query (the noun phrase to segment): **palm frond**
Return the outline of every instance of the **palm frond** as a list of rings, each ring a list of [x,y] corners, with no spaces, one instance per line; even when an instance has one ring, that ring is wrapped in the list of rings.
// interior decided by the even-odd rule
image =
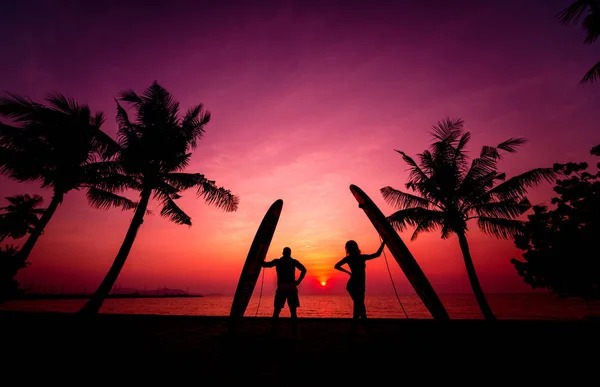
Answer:
[[[467,155],[465,149],[471,138],[470,132],[466,132],[461,136],[459,141],[454,150],[454,161],[457,165],[462,175],[466,172],[468,166]]]
[[[98,174],[104,177],[109,176],[107,175],[122,173],[123,171],[123,166],[119,161],[113,160],[108,161],[99,161],[87,164],[81,167],[81,172],[85,175],[91,175]]]
[[[409,164],[409,169],[410,173],[409,178],[410,181],[420,182],[428,180],[429,178],[421,169],[417,163],[412,158],[402,151],[398,150],[394,150],[401,155],[405,163]]]
[[[198,104],[188,110],[182,120],[181,126],[189,142],[192,149],[196,149],[198,140],[202,138],[205,132],[205,127],[209,122],[211,117],[210,112],[203,110],[203,104]]]
[[[393,207],[398,209],[402,209],[414,207],[423,208],[429,208],[431,204],[428,200],[415,195],[409,194],[393,188],[389,186],[382,187],[380,191],[384,199],[387,203]]]
[[[415,241],[421,233],[434,231],[442,226],[439,222],[431,220],[424,220],[420,222],[419,222],[415,228],[412,234],[410,239],[411,241]]]
[[[96,149],[102,159],[107,160],[112,158],[120,152],[121,148],[118,142],[103,131],[101,130],[101,126],[104,121],[103,113],[99,112],[92,115],[91,121],[91,125],[95,128],[92,143],[94,149]]]
[[[212,205],[227,212],[233,212],[238,209],[239,201],[239,197],[233,194],[229,190],[222,187],[217,187],[214,181],[206,180],[199,186],[197,193],[200,196],[205,200],[207,204]]]
[[[20,96],[10,93],[6,93],[0,97],[0,115],[11,119],[17,122],[27,122],[33,119],[38,112],[44,107],[40,104],[35,102],[29,98]]]
[[[106,210],[112,207],[119,207],[123,210],[128,210],[136,208],[137,205],[138,204],[125,197],[94,187],[90,187],[87,191],[86,195],[89,202],[92,207]]]
[[[496,148],[504,151],[510,153],[515,153],[520,146],[524,145],[527,141],[527,139],[523,138],[511,138],[497,145]]]
[[[127,113],[125,109],[121,106],[115,98],[117,109],[116,121],[119,128],[117,135],[117,139],[122,149],[123,148],[127,148],[136,142],[139,138],[139,134],[135,125],[131,123]]]
[[[511,178],[496,186],[490,189],[487,193],[489,197],[501,200],[516,199],[522,198],[525,194],[528,188],[539,184],[545,181],[551,183],[556,179],[557,173],[551,168],[536,168]]]
[[[32,162],[30,155],[27,153],[6,148],[0,146],[0,174],[4,175],[14,180],[22,182],[28,182],[43,181],[44,178],[35,162]]]
[[[87,112],[87,117],[91,116],[89,107],[83,104],[79,104],[74,98],[65,96],[65,95],[58,93],[52,93],[47,96],[46,100],[52,108],[66,115],[76,116],[77,115],[85,115]]]
[[[440,188],[433,179],[433,178],[424,171],[425,166],[419,166],[412,158],[401,151],[395,150],[397,152],[402,155],[403,159],[409,166],[409,176],[408,181],[406,184],[406,188],[418,192],[420,196],[439,206],[440,202],[443,198]],[[420,156],[426,159],[427,157],[422,154]],[[424,154],[428,154],[429,152],[425,150]],[[434,168],[432,164],[430,168]]]
[[[582,79],[581,78],[580,84],[586,84],[594,82],[600,80],[600,62],[598,62],[586,73]]]
[[[424,150],[423,152],[418,154],[419,159],[420,163],[420,169],[427,175],[430,180],[433,174],[434,175],[441,163],[438,157],[444,152],[437,149],[436,153],[436,157],[428,150]]]
[[[129,119],[127,111],[123,108],[116,98],[115,100],[117,107],[117,113],[116,117],[117,125],[121,128],[127,128],[132,126],[132,124]]]
[[[163,202],[163,206],[161,210],[160,215],[168,219],[177,224],[183,224],[191,226],[191,218],[182,210],[178,207],[174,201],[168,198]]]
[[[405,230],[407,226],[416,227],[421,224],[428,229],[439,227],[443,224],[444,214],[442,211],[422,208],[407,208],[395,212],[387,217],[388,220],[395,229],[400,232]]]
[[[163,180],[159,180],[153,194],[153,197],[161,201],[171,200],[175,200],[181,198],[180,191],[179,189],[171,185],[167,182]]]
[[[582,22],[582,26],[586,33],[586,37],[584,43],[588,44],[592,44],[597,40],[600,35],[600,3],[598,3],[595,10],[591,8],[591,12],[586,16]]]
[[[126,90],[122,92],[121,92],[119,96],[119,99],[132,105],[136,107],[139,107],[143,102],[142,98],[135,93],[135,91],[131,90]]]
[[[6,197],[7,201],[12,205],[0,208],[0,210],[9,210],[14,209],[20,207],[26,207],[30,209],[37,207],[43,203],[43,197],[37,194],[33,195],[26,194],[17,195]]]
[[[9,147],[13,147],[13,144],[18,137],[22,135],[22,129],[17,127],[5,124],[0,121],[0,144]]]
[[[464,211],[468,211],[472,210],[479,216],[494,218],[499,218],[514,219],[520,216],[532,207],[527,198],[524,198],[519,201],[512,199],[508,199],[500,201],[482,202],[469,208],[465,208]]]
[[[436,123],[432,128],[431,135],[436,139],[443,142],[453,143],[458,140],[464,126],[464,120],[460,118],[453,119],[449,117],[447,117]]]
[[[189,173],[174,172],[170,173],[162,174],[161,177],[165,182],[179,190],[184,190],[199,186],[205,183],[207,180],[204,175],[197,173]]]
[[[105,123],[105,116],[103,112],[97,112],[93,114],[92,115],[90,121],[91,124],[95,129],[100,130],[102,125]]]
[[[171,157],[167,160],[163,160],[161,170],[165,172],[162,173],[179,172],[184,170],[189,166],[191,159],[192,153],[177,153]]]
[[[142,123],[146,122],[163,123],[170,122],[172,125],[176,123],[179,110],[179,103],[175,101],[170,92],[169,92],[155,81],[146,89],[145,89],[141,97],[142,104],[138,106],[138,122]]]
[[[501,218],[485,217],[479,217],[477,221],[479,229],[484,233],[502,239],[510,239],[517,235],[521,234],[523,232],[524,222],[518,220]]]
[[[125,174],[115,173],[107,174],[102,178],[100,180],[97,175],[90,176],[87,186],[92,186],[104,190],[115,193],[124,191],[129,189],[136,190],[141,190],[141,185],[137,179],[133,176]]]
[[[571,5],[559,12],[556,16],[561,23],[566,25],[569,24],[577,24],[581,18],[586,12],[591,1],[589,0],[577,0],[571,4]]]

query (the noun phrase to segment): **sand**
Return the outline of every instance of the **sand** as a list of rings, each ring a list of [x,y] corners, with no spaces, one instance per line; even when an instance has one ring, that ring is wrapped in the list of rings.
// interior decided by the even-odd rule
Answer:
[[[52,381],[88,385],[107,379],[119,384],[144,383],[177,385],[186,384],[214,386],[218,385],[301,386],[356,384],[379,385],[411,385],[437,383],[496,385],[501,380],[517,383],[568,380],[568,385],[578,385],[577,380],[590,376],[597,380],[598,355],[600,340],[600,321],[502,320],[494,322],[479,320],[454,320],[446,322],[427,320],[370,319],[372,331],[369,335],[362,329],[352,333],[349,319],[299,318],[297,336],[293,332],[289,318],[281,318],[273,333],[270,318],[247,317],[242,320],[235,334],[228,334],[228,317],[135,315],[118,315],[100,314],[91,318],[69,313],[13,312],[1,311],[0,325],[4,370],[28,380],[39,378],[48,383]]]

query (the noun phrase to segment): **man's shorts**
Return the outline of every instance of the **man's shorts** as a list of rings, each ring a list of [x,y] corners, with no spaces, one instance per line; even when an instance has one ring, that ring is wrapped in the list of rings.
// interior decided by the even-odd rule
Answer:
[[[277,289],[275,294],[274,303],[274,308],[283,308],[287,300],[288,307],[300,307],[297,287],[295,285],[289,285],[280,285]]]

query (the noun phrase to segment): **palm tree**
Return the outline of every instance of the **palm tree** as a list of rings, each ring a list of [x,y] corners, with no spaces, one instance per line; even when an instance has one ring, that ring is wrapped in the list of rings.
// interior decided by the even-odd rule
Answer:
[[[140,95],[131,90],[121,93],[117,105],[118,139],[121,149],[114,167],[121,173],[123,185],[139,192],[139,202],[123,242],[110,269],[95,293],[79,312],[87,314],[93,314],[98,312],[118,277],[131,249],[138,231],[143,221],[150,199],[157,199],[162,207],[160,215],[177,224],[191,225],[191,218],[174,201],[180,197],[181,191],[196,187],[198,195],[204,198],[207,203],[229,212],[237,210],[239,199],[228,190],[216,186],[215,182],[198,173],[184,173],[183,171],[189,164],[192,150],[196,148],[210,119],[210,114],[206,112],[201,104],[192,107],[180,118],[179,105],[170,93],[155,82]],[[119,100],[128,104],[136,111],[137,119],[131,121],[126,110],[120,105]]]
[[[15,259],[16,254],[19,250],[14,246],[9,245],[5,246],[0,246],[0,304],[17,297],[21,294],[20,285],[14,278],[19,269],[26,267],[29,262],[22,262]]]
[[[465,149],[471,137],[470,132],[463,132],[463,119],[446,119],[437,123],[433,128],[434,141],[429,149],[419,155],[420,165],[404,152],[396,150],[410,167],[409,179],[406,188],[417,194],[402,191],[386,186],[380,190],[385,201],[399,210],[387,217],[396,230],[401,231],[410,226],[415,228],[410,240],[415,240],[420,233],[440,229],[442,238],[447,239],[453,233],[457,235],[470,283],[482,313],[486,319],[495,319],[480,285],[469,249],[466,234],[468,230],[467,224],[469,220],[477,219],[477,225],[482,232],[500,238],[507,239],[520,232],[523,223],[517,218],[530,208],[530,204],[525,196],[527,188],[555,178],[555,172],[550,168],[537,168],[505,180],[505,174],[497,171],[497,162],[502,158],[501,152],[514,153],[518,147],[527,141],[522,138],[512,138],[493,147],[485,146],[481,149],[480,155],[469,164]]]
[[[583,28],[586,33],[586,37],[584,43],[589,44],[594,43],[600,35],[600,0],[577,0],[568,7],[561,11],[557,16],[560,22],[565,25],[572,24],[578,24],[580,20]],[[600,79],[600,62],[598,62],[583,77],[580,82],[582,84],[594,82]]]
[[[5,207],[0,207],[0,211],[4,211],[0,216],[0,242],[9,237],[13,239],[18,239],[23,237],[27,234],[33,232],[41,214],[45,211],[39,207],[43,202],[43,198],[38,195],[33,195],[25,194],[8,197],[6,198],[10,204]]]
[[[42,188],[51,188],[53,193],[51,201],[17,255],[18,260],[25,262],[43,231],[67,193],[73,190],[85,190],[90,204],[98,208],[107,208],[111,206],[118,206],[125,210],[134,208],[136,204],[124,197],[117,195],[110,185],[118,186],[111,174],[112,163],[108,160],[119,150],[117,142],[100,129],[104,119],[102,113],[92,113],[87,105],[77,103],[74,99],[55,93],[46,98],[47,105],[37,103],[28,98],[9,94],[0,97],[0,116],[11,121],[12,125],[0,123],[0,173],[12,179],[23,182],[40,182]]]

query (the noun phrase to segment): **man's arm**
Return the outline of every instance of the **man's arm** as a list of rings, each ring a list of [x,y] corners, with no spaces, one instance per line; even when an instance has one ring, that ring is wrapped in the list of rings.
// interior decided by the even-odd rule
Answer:
[[[295,266],[300,272],[300,274],[296,282],[296,285],[299,285],[305,277],[307,270],[303,264],[296,260],[295,262]]]
[[[346,263],[346,258],[343,258],[343,259],[336,263],[334,266],[335,269],[351,275],[351,272],[348,270],[342,267],[342,265]]]
[[[262,267],[269,268],[276,266],[278,259],[275,259],[271,261],[263,261],[261,264]]]
[[[376,258],[380,256],[383,251],[385,244],[383,241],[381,245],[379,248],[374,254],[368,255],[365,256],[365,260],[368,260]]]

